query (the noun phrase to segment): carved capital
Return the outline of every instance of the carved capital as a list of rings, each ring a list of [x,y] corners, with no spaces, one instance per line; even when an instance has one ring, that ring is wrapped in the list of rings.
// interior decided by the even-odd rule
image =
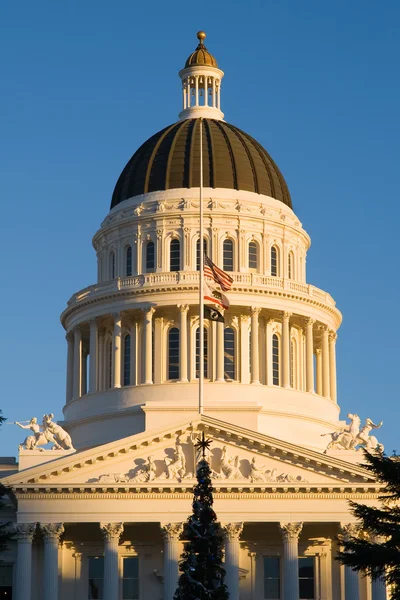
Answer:
[[[36,523],[23,523],[21,524],[17,524],[15,528],[15,535],[18,540],[24,541],[32,543],[36,528]]]
[[[240,318],[240,323],[246,324],[247,322],[248,324],[249,319],[249,315],[245,314],[241,314],[243,315],[240,315],[239,320]]]
[[[292,313],[287,311],[284,311],[283,314],[283,319],[290,319],[290,318],[292,315]]]
[[[228,541],[238,541],[243,530],[243,522],[239,522],[235,523],[227,523],[223,525],[225,536]]]
[[[282,536],[285,542],[293,541],[298,539],[302,531],[303,523],[280,523],[280,528]]]
[[[252,316],[258,316],[260,314],[261,310],[261,308],[259,307],[252,306],[250,310]]]
[[[179,306],[178,304],[178,308],[180,312],[181,313],[187,313],[189,309],[189,305],[185,304],[180,304]]]
[[[313,327],[313,325],[314,325],[316,321],[311,317],[307,317],[305,320],[307,326]]]
[[[318,329],[322,334],[327,333],[328,333],[328,327],[325,325],[322,324],[318,326]]]
[[[182,533],[183,529],[183,523],[163,523],[160,525],[162,536],[163,534],[164,541],[177,541]]]
[[[63,523],[50,523],[48,524],[40,524],[40,529],[42,533],[45,540],[53,540],[59,542],[60,538],[64,531],[64,527]]]
[[[315,351],[315,353],[317,357],[321,356],[322,352],[322,349],[321,348],[317,348]]]
[[[81,562],[83,557],[83,553],[78,551],[75,551],[72,556],[75,558],[76,562]]]
[[[146,307],[141,309],[142,313],[143,311],[144,316],[148,318],[150,320],[155,312],[155,308],[153,307]]]
[[[331,330],[329,333],[329,341],[331,342],[335,342],[337,338],[337,336],[336,332],[335,332]]]
[[[123,532],[124,527],[123,523],[100,523],[100,527],[105,541],[110,542],[117,541],[118,543],[120,537]]]
[[[360,533],[360,526],[356,523],[341,523],[341,533],[343,537],[344,540],[348,540],[351,537],[358,537]]]

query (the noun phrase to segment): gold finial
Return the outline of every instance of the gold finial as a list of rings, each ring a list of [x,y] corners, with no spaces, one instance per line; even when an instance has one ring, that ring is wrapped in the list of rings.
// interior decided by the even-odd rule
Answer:
[[[203,31],[198,31],[197,33],[197,37],[201,45],[202,43],[203,45],[203,41],[206,37],[206,33]]]

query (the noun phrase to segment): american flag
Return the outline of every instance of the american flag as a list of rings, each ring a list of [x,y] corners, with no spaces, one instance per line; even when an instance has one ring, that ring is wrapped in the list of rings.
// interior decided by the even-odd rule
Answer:
[[[233,281],[232,277],[213,263],[205,254],[204,259],[204,276],[214,280],[221,287],[222,291],[228,291],[231,289]]]

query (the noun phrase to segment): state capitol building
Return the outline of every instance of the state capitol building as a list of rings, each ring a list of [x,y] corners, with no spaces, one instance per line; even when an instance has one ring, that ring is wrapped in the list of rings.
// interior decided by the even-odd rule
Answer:
[[[231,600],[386,600],[385,584],[364,578],[335,561],[338,534],[354,533],[356,525],[347,501],[378,505],[379,486],[361,465],[361,447],[381,447],[371,430],[379,428],[364,415],[340,415],[336,384],[336,340],[342,317],[331,295],[308,281],[306,267],[310,238],[294,211],[301,198],[292,200],[283,175],[267,151],[253,137],[225,120],[221,91],[224,74],[214,56],[206,49],[204,32],[198,32],[198,44],[180,71],[182,102],[179,120],[153,135],[136,150],[117,180],[109,209],[93,239],[97,262],[97,280],[71,296],[61,317],[67,342],[65,419],[57,424],[51,413],[22,425],[18,464],[2,464],[2,483],[12,489],[16,536],[0,565],[0,597],[16,600],[172,600],[177,585],[178,563],[185,541],[184,523],[191,511],[197,459],[194,445],[202,431],[213,441],[208,459],[212,470],[216,513],[225,531],[225,575]],[[204,321],[204,364],[200,365],[199,269],[201,251],[233,278],[228,310],[220,309],[224,319]],[[200,241],[200,136],[202,134],[204,238]],[[204,410],[198,411],[199,369],[204,369]]]

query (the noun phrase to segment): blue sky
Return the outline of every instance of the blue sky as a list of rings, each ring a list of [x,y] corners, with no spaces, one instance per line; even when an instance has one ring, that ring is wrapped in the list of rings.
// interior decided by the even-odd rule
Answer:
[[[2,316],[0,354],[3,414],[12,422],[52,412],[61,419],[65,393],[65,338],[58,317],[72,293],[96,281],[96,261],[90,240],[108,211],[112,191],[121,169],[138,146],[153,133],[176,120],[181,101],[180,85],[177,73],[196,44],[196,30],[207,31],[207,45],[225,72],[221,103],[227,120],[248,132],[262,143],[280,166],[291,191],[295,211],[313,240],[308,257],[308,281],[332,293],[344,317],[338,340],[338,388],[343,417],[350,411],[385,423],[379,434],[388,451],[400,447],[398,432],[400,326],[398,317],[399,275],[399,196],[398,189],[400,124],[399,115],[400,3],[390,0],[380,3],[369,0],[288,0],[173,2],[93,1],[16,0],[0,6],[0,112],[0,170],[2,278],[0,306]],[[0,455],[14,455],[24,432],[7,424],[0,430]]]

